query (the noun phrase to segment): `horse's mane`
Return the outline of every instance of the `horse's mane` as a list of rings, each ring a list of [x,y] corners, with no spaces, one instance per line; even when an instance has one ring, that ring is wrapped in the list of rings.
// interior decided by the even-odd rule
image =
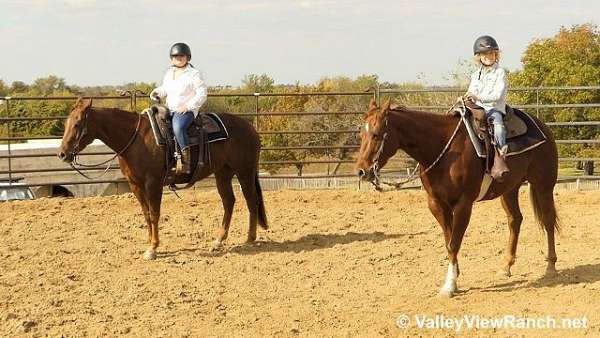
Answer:
[[[133,113],[132,111],[115,107],[93,107],[93,106],[89,109],[91,109],[94,111],[109,111],[120,112]]]
[[[404,105],[396,105],[390,108],[390,112],[401,113],[408,113],[412,115],[420,115],[424,117],[428,117],[434,119],[448,121],[450,116],[451,117],[453,116],[451,115],[443,114],[424,111],[413,109],[408,107]]]

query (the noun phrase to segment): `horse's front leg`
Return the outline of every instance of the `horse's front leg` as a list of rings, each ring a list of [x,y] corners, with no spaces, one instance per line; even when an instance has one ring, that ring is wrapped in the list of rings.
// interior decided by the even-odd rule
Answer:
[[[452,232],[449,243],[447,245],[449,264],[445,282],[440,291],[440,296],[452,297],[457,291],[457,279],[460,273],[457,256],[461,246],[463,238],[471,216],[473,201],[462,197],[459,203],[453,208],[452,228]]]
[[[156,250],[159,245],[159,236],[158,225],[160,217],[160,213],[162,197],[162,184],[151,184],[146,184],[145,197],[148,206],[149,222],[149,241],[150,246],[144,254],[144,259],[148,260],[152,260],[156,259]]]
[[[446,202],[430,196],[428,198],[428,206],[431,212],[434,216],[442,228],[444,234],[444,238],[446,246],[449,244],[451,238],[452,230],[452,223],[453,219],[452,210]]]
[[[145,189],[140,185],[129,181],[129,185],[132,192],[133,192],[141,206],[144,217],[147,224],[148,234],[148,241],[152,243],[153,232],[152,219],[147,201]],[[150,260],[156,258],[155,251],[148,249],[144,254],[144,259]]]

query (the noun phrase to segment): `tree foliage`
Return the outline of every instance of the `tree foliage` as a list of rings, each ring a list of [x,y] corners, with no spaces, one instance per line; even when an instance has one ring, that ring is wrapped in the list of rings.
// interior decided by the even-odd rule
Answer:
[[[534,87],[595,86],[600,86],[600,31],[597,26],[590,24],[583,24],[567,28],[563,26],[555,36],[548,38],[534,40],[527,48],[522,57],[523,68],[510,75],[511,86]],[[528,104],[587,104],[600,102],[600,90],[542,90],[538,92],[530,91],[511,94],[512,102]],[[600,121],[600,108],[583,108],[540,109],[539,114],[545,121]],[[574,127],[554,129],[555,136],[559,139],[596,139],[599,134],[596,126],[589,127]],[[589,156],[595,153],[594,146],[574,145],[560,147],[561,155],[568,155]]]

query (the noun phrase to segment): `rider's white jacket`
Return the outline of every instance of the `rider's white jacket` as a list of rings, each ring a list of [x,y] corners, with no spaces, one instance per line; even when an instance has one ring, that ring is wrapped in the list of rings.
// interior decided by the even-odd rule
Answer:
[[[161,97],[167,97],[166,103],[168,108],[173,112],[177,110],[179,106],[184,105],[188,111],[192,111],[196,117],[199,109],[203,105],[207,98],[207,86],[202,77],[200,71],[188,65],[178,77],[174,80],[174,71],[175,67],[170,67],[164,76],[162,84],[154,90]]]
[[[476,104],[484,108],[488,112],[493,109],[497,110],[505,114],[506,99],[508,88],[508,84],[506,71],[497,64],[496,62],[493,66],[486,68],[483,66],[472,74],[468,92],[479,98]]]

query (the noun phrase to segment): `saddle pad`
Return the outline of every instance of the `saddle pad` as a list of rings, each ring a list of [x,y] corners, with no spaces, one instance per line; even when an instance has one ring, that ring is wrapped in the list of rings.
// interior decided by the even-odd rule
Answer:
[[[163,134],[162,125],[158,123],[163,121],[155,115],[159,113],[157,109],[147,108],[141,113],[147,115],[149,120],[155,141],[157,145],[162,146],[166,145],[166,138]]]
[[[228,139],[229,135],[226,127],[221,119],[217,114],[213,113],[205,113],[207,114],[202,114],[196,119],[196,123],[198,123],[200,118],[201,118],[202,127],[207,134],[208,142],[211,143]]]
[[[506,114],[504,118],[504,122],[507,133],[506,139],[509,139],[526,134],[528,129],[526,124],[522,117],[515,116],[515,109],[507,105],[506,108]]]
[[[228,139],[229,135],[226,127],[220,117],[214,113],[208,113],[206,114],[200,114],[189,128],[188,130],[188,134],[190,138],[190,145],[194,145],[199,143],[197,129],[200,121],[204,130],[207,134],[208,143],[211,143]],[[165,113],[159,110],[164,108],[160,107],[159,109],[153,109],[149,108],[143,111],[143,113],[148,115],[155,140],[158,145],[166,145],[166,141],[169,137],[166,134],[166,128],[164,120],[160,116]]]
[[[507,139],[509,150],[507,157],[523,153],[536,147],[546,142],[546,136],[542,131],[534,120],[527,114],[513,107],[514,115],[511,119],[520,118],[525,123],[527,130],[525,134]],[[479,157],[486,158],[484,142],[477,135],[476,128],[473,127],[472,123],[472,119],[468,118],[461,110],[461,119],[467,130],[471,141]]]

